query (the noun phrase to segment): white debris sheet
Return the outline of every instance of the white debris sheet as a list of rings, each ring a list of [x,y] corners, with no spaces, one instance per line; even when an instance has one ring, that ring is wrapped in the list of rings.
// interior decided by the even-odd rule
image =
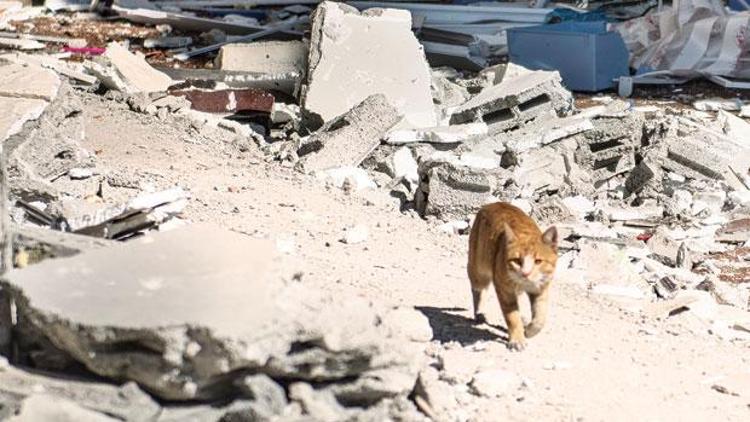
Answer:
[[[744,79],[750,78],[750,44],[748,40],[748,27],[750,23],[750,13],[733,13],[725,10],[720,0],[675,0],[672,7],[665,6],[661,11],[655,11],[639,18],[615,25],[625,42],[630,52],[630,65],[634,68],[650,68],[654,70],[670,71],[677,75],[690,77],[705,76],[719,76]]]

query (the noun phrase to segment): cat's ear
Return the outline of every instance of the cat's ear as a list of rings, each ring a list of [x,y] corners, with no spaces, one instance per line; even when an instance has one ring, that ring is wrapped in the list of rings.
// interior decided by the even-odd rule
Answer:
[[[504,228],[503,232],[506,243],[511,243],[515,241],[516,240],[516,236],[512,229],[511,228],[507,223],[504,223]]]
[[[542,237],[542,241],[546,244],[554,248],[557,248],[558,240],[558,234],[557,230],[555,226],[551,226],[543,233]]]

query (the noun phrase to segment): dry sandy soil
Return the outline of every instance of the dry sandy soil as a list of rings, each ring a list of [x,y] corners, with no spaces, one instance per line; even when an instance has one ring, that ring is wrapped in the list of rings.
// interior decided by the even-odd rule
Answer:
[[[85,95],[86,135],[85,147],[96,152],[100,169],[147,187],[148,183],[159,189],[179,185],[193,196],[184,217],[192,221],[210,221],[243,233],[275,239],[292,272],[302,272],[302,283],[333,291],[352,291],[372,299],[415,306],[429,318],[435,337],[427,351],[437,366],[438,356],[452,355],[460,368],[504,369],[522,380],[500,399],[474,397],[465,385],[453,387],[456,406],[452,417],[481,421],[515,420],[638,421],[750,421],[750,344],[722,341],[688,311],[663,319],[644,316],[640,310],[644,302],[612,302],[573,283],[560,281],[554,287],[549,326],[520,353],[507,351],[498,309],[490,317],[490,325],[475,326],[470,319],[471,296],[465,270],[467,237],[443,233],[438,224],[398,210],[398,201],[379,191],[349,194],[267,160],[255,145],[232,142],[232,136],[215,129],[190,127],[189,123],[169,117],[167,121],[129,111],[126,105]],[[77,196],[95,193],[98,178],[83,181],[58,180],[57,187]],[[359,223],[369,228],[369,238],[363,243],[350,245],[339,242],[346,228]],[[114,201],[137,194],[136,189],[104,187],[105,200]]]

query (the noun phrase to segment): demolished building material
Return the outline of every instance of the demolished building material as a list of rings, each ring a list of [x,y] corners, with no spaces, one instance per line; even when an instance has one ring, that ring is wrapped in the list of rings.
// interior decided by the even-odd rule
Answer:
[[[71,204],[67,210],[64,201],[62,214],[72,232],[110,239],[124,238],[140,231],[145,230],[160,224],[182,212],[187,202],[187,195],[181,188],[177,187],[166,191],[142,194],[125,203],[103,208],[98,208],[92,212],[87,209],[75,210],[76,204],[85,205],[81,203]]]
[[[406,125],[413,127],[433,127],[437,123],[430,90],[430,71],[423,52],[411,30],[411,19],[408,12],[389,9],[373,9],[360,13],[355,9],[344,4],[325,1],[320,4],[313,15],[307,84],[303,92],[303,106],[307,111],[318,115],[326,122],[340,115],[373,94],[383,94],[402,114]],[[382,66],[387,62],[398,63],[398,66]]]
[[[308,139],[299,151],[299,155],[315,152],[304,159],[304,167],[306,171],[313,172],[341,166],[358,166],[377,146],[388,130],[399,122],[401,118],[399,111],[391,105],[385,96],[380,93],[367,98],[348,112],[330,121]]]
[[[254,43],[242,44],[229,44],[222,47],[218,56],[219,68],[226,71],[233,71],[256,72],[266,74],[278,74],[291,73],[304,74],[307,64],[308,46],[301,41],[259,41]]]
[[[576,163],[588,172],[596,188],[600,187],[608,180],[618,175],[632,170],[635,166],[635,158],[636,149],[640,147],[644,120],[642,115],[638,113],[628,113],[623,116],[610,117],[600,116],[592,120],[594,129],[576,136],[578,148],[575,154]]]
[[[210,399],[224,397],[236,388],[235,380],[247,373],[263,373],[276,380],[324,382],[339,401],[352,397],[348,384],[354,386],[366,379],[357,402],[367,405],[388,397],[410,392],[416,380],[416,359],[423,346],[400,337],[398,328],[375,321],[390,321],[387,310],[357,295],[345,298],[317,291],[298,283],[286,285],[272,259],[272,247],[265,242],[209,226],[195,226],[140,238],[115,247],[90,251],[73,257],[49,260],[13,273],[4,287],[12,289],[18,312],[18,331],[32,328],[94,373],[113,379],[132,379],[160,398],[171,400]],[[131,312],[137,301],[139,312]],[[117,267],[128,271],[112,271]],[[75,295],[60,293],[74,291]]]
[[[478,211],[484,204],[499,200],[509,200],[513,198],[512,189],[508,190],[505,185],[511,180],[511,173],[501,168],[479,168],[466,166],[459,161],[425,160],[419,164],[419,187],[415,200],[417,208],[421,214],[435,216],[442,220],[447,221],[463,218]]]
[[[182,81],[187,84],[193,84],[199,86],[216,86],[218,82],[224,84],[231,88],[238,89],[257,89],[271,91],[277,91],[285,93],[289,95],[296,96],[302,81],[302,74],[295,72],[276,74],[266,74],[254,72],[229,71],[219,70],[197,69],[187,69],[163,67],[157,67],[158,70],[168,75],[175,81]]]
[[[128,51],[127,48],[116,42],[108,43],[106,51],[102,56],[94,61],[86,63],[87,70],[97,76],[108,88],[117,90],[127,93],[134,93],[145,92],[145,93],[166,91],[173,82],[168,76],[154,69],[141,57]]]
[[[269,93],[265,91],[254,89],[246,89],[242,90],[214,90],[210,91],[198,90],[176,90],[170,91],[170,94],[178,97],[185,97],[191,104],[191,108],[199,111],[217,113],[237,113],[258,111],[256,112],[270,113],[274,102],[274,97]]]
[[[569,114],[573,109],[573,99],[571,93],[562,87],[560,77],[557,72],[536,71],[524,73],[516,77],[503,79],[501,83],[487,88],[453,111],[450,121],[451,125],[478,121],[485,122],[489,127],[489,133],[493,134],[511,129],[542,115],[555,114],[562,116]]]
[[[159,405],[148,395],[138,388],[137,384],[130,382],[118,387],[113,385],[69,378],[57,378],[51,377],[47,374],[40,374],[10,367],[0,370],[0,397],[16,404],[19,409],[23,407],[22,400],[43,393],[50,399],[63,399],[84,408],[114,417],[119,420],[134,421],[152,420],[157,417],[161,409]],[[4,419],[11,415],[2,413],[14,410],[11,405],[11,409],[0,409],[0,418]],[[36,420],[20,418],[20,420]],[[47,418],[37,420],[53,420]]]

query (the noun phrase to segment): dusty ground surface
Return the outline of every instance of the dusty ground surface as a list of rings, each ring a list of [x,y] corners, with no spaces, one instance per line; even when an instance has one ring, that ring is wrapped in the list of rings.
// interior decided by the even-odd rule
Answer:
[[[646,316],[640,310],[646,303],[613,302],[590,293],[570,280],[559,280],[554,289],[549,326],[521,353],[508,352],[497,306],[488,325],[476,326],[470,319],[471,297],[465,272],[467,237],[442,233],[437,222],[425,221],[411,214],[398,212],[398,200],[376,191],[349,194],[274,163],[267,163],[256,146],[234,142],[231,135],[209,128],[195,128],[180,120],[159,121],[156,117],[133,113],[124,105],[89,95],[85,97],[86,137],[84,147],[97,152],[97,164],[102,172],[126,185],[160,189],[179,184],[193,196],[184,217],[192,221],[210,221],[238,231],[275,240],[292,272],[301,271],[303,283],[333,291],[349,290],[370,298],[418,307],[428,316],[435,335],[427,357],[439,366],[443,355],[458,356],[459,367],[507,370],[521,380],[502,397],[479,399],[471,395],[465,385],[455,386],[456,415],[479,421],[516,420],[647,421],[745,421],[750,419],[750,344],[723,342],[688,311],[662,320]],[[96,193],[98,177],[83,181],[57,180],[57,188],[79,197]],[[370,236],[364,243],[349,245],[340,242],[345,229],[355,224],[365,224]],[[105,185],[104,200],[110,202],[134,195],[136,190]]]

